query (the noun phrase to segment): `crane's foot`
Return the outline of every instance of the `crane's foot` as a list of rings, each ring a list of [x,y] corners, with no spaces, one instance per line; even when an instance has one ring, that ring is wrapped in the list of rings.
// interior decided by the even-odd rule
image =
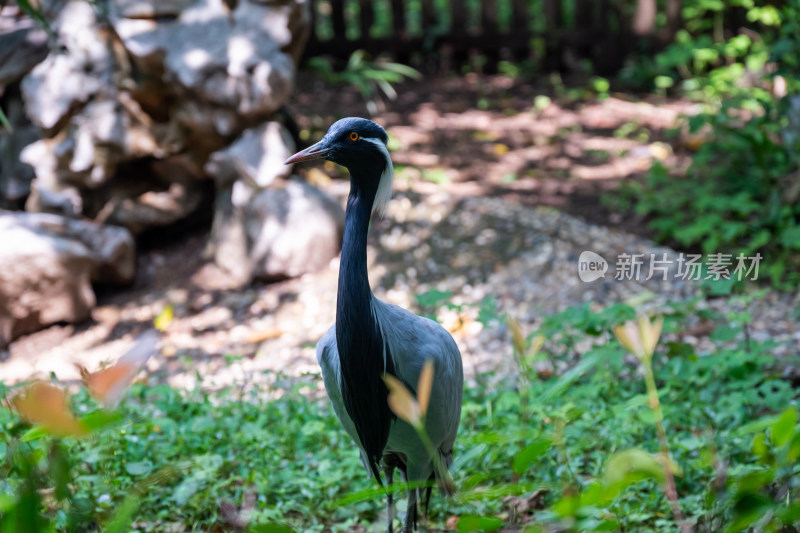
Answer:
[[[417,505],[415,501],[413,502],[409,502],[409,507],[407,511],[402,532],[405,533],[413,533],[417,528]]]
[[[387,533],[393,533],[393,496],[391,492],[387,496]],[[391,482],[388,483],[391,484]]]

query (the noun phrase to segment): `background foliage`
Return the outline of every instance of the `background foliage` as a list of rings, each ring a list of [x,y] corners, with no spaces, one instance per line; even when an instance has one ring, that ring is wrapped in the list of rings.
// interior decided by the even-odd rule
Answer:
[[[658,240],[686,249],[697,249],[705,253],[720,252],[752,256],[759,252],[764,256],[769,280],[784,287],[794,287],[800,279],[800,157],[800,101],[798,96],[800,73],[800,2],[791,0],[782,6],[748,0],[726,2],[704,0],[684,4],[685,27],[676,35],[676,41],[657,56],[647,74],[660,86],[669,87],[703,104],[704,111],[688,118],[675,133],[687,132],[699,146],[687,169],[669,169],[656,164],[642,183],[631,186],[622,201],[632,202],[636,211],[646,216]],[[744,27],[726,31],[722,25],[731,8],[738,8],[758,32]],[[608,198],[609,205],[619,205],[614,198]]]

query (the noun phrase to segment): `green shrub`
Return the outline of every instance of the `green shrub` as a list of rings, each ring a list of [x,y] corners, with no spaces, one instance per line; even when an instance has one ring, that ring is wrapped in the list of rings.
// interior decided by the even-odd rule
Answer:
[[[791,0],[781,7],[752,0],[698,0],[684,5],[685,29],[678,33],[675,42],[656,58],[655,72],[679,83],[683,93],[706,102],[706,111],[687,119],[689,133],[704,140],[684,175],[656,163],[642,184],[635,184],[622,190],[623,201],[609,197],[605,200],[612,206],[628,205],[646,217],[656,239],[677,247],[709,253],[744,254],[747,258],[761,252],[763,268],[771,281],[780,286],[792,286],[800,280],[800,112],[796,96],[800,90],[800,0]],[[760,32],[743,31],[730,35],[720,29],[725,17],[734,7],[744,11],[747,20]],[[771,83],[783,84],[788,95],[778,98],[772,91]]]
[[[743,121],[740,117],[742,109],[726,102],[718,113],[700,114],[689,119],[690,131],[696,132],[705,127],[712,132],[713,137],[699,148],[685,174],[677,176],[662,165],[656,164],[648,174],[643,186],[633,186],[629,189],[635,210],[649,218],[649,227],[654,230],[656,239],[682,248],[698,249],[706,253],[720,252],[750,256],[761,253],[764,258],[762,266],[773,283],[796,283],[800,278],[800,162],[797,141],[790,145],[783,134],[788,125],[788,99],[777,101],[767,98],[763,100],[750,100],[760,106],[753,117]]]

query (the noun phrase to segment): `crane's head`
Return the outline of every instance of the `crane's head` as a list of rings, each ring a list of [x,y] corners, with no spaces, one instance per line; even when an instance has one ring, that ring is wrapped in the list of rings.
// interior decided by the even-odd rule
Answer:
[[[285,164],[297,163],[317,159],[325,159],[346,167],[350,172],[352,181],[362,190],[374,196],[373,211],[381,211],[391,196],[393,173],[393,165],[387,148],[388,136],[384,129],[374,122],[363,118],[349,117],[336,121],[321,140],[308,148],[297,153],[286,160]]]

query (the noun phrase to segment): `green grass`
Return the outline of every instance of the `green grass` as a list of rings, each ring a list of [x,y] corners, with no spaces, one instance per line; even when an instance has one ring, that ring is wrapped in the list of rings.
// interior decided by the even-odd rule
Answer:
[[[119,409],[121,419],[81,439],[55,439],[35,433],[11,410],[0,407],[0,529],[14,531],[9,522],[29,492],[42,521],[40,531],[85,531],[92,524],[105,524],[105,531],[231,531],[220,504],[230,501],[251,525],[287,525],[298,531],[384,530],[383,495],[365,475],[356,451],[323,397],[310,401],[321,385],[317,375],[294,379],[276,379],[276,385],[264,390],[182,391],[164,386],[133,385]],[[660,449],[639,365],[610,334],[611,326],[636,314],[631,307],[616,305],[596,313],[579,306],[546,320],[540,333],[547,339],[540,351],[532,350],[533,332],[522,340],[519,375],[504,379],[486,374],[465,389],[461,428],[456,447],[455,480],[461,491],[449,501],[433,496],[432,525],[442,529],[450,516],[460,516],[460,531],[495,530],[502,525],[513,530],[548,531],[556,527],[579,531],[678,531],[656,469],[635,462],[653,456],[625,450],[642,449],[655,454]],[[699,531],[739,530],[761,519],[771,532],[800,515],[797,456],[800,452],[800,431],[796,417],[797,392],[781,377],[769,343],[748,342],[736,335],[750,318],[733,310],[747,303],[731,299],[729,316],[712,315],[689,302],[665,308],[665,333],[679,331],[699,315],[718,324],[710,336],[716,348],[700,355],[693,346],[666,339],[656,352],[655,370],[672,457],[682,471],[675,481],[683,512]],[[81,416],[98,408],[83,389],[71,398],[75,412]],[[556,376],[543,369],[566,362],[572,369]],[[37,500],[30,487],[41,489]]]

